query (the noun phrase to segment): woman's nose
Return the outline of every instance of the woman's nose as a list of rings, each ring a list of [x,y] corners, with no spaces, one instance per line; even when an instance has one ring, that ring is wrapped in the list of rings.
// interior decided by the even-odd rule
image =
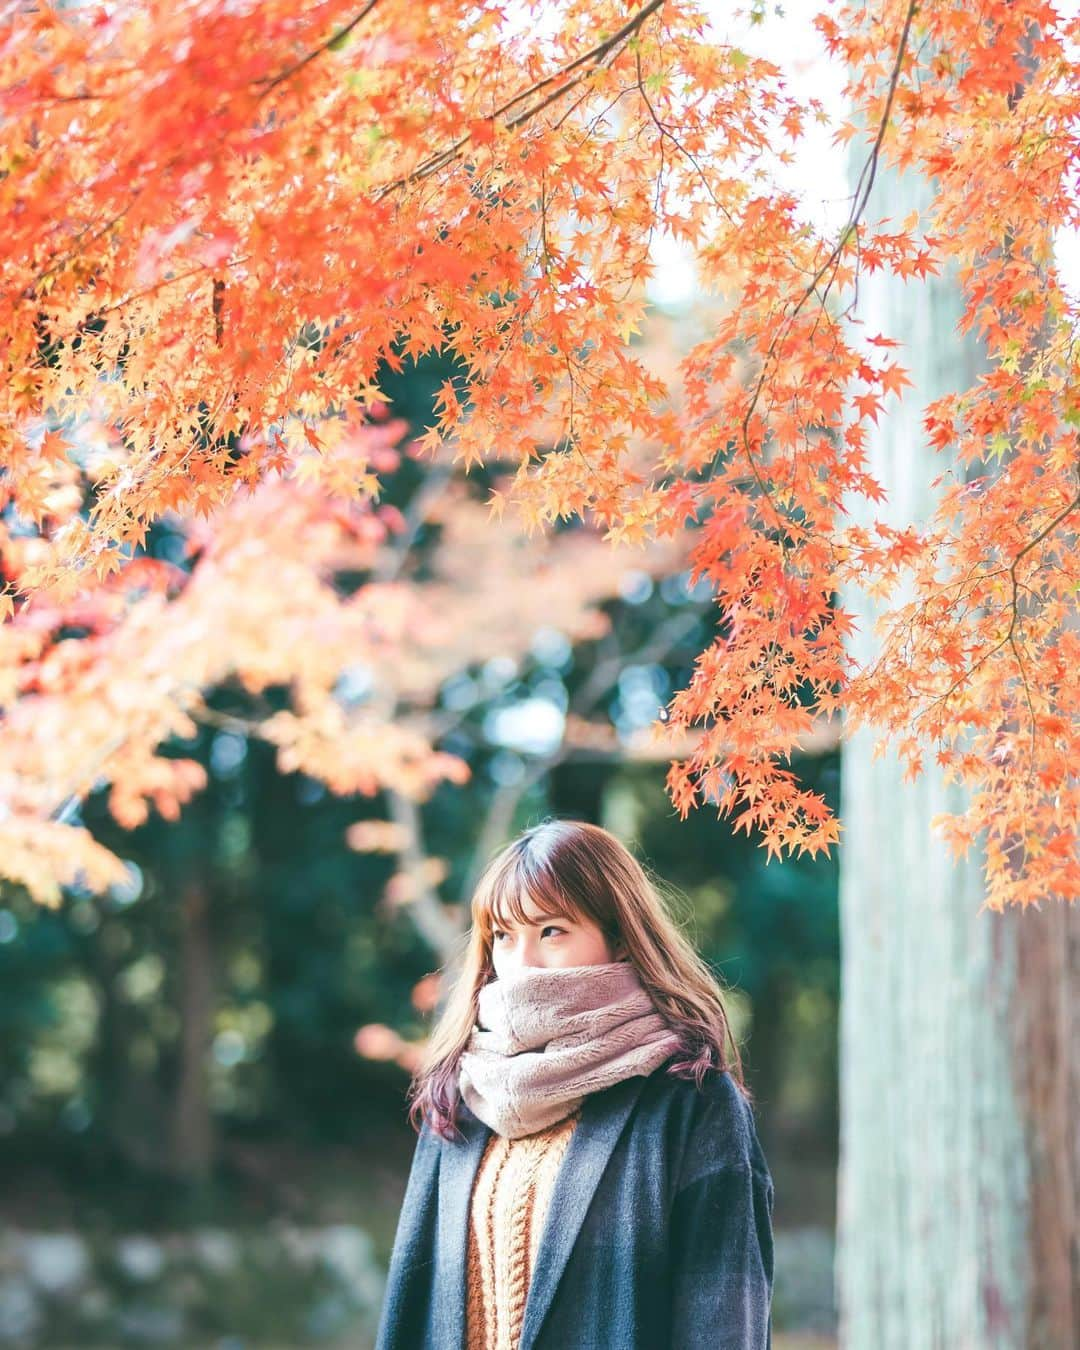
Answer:
[[[542,962],[538,950],[531,944],[524,944],[514,947],[504,958],[506,966],[511,969],[521,969],[541,966]]]

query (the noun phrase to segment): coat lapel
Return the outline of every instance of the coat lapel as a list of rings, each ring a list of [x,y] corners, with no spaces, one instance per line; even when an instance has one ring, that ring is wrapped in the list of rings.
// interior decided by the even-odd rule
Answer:
[[[462,1350],[465,1340],[466,1264],[469,1210],[473,1185],[486,1144],[493,1131],[473,1114],[462,1100],[459,1105],[458,1126],[464,1138],[443,1146],[439,1167],[438,1230],[437,1252],[445,1262],[445,1279],[441,1269],[436,1271],[437,1324],[440,1329],[440,1345],[449,1350]]]
[[[601,1177],[627,1120],[646,1082],[644,1076],[635,1076],[583,1099],[581,1118],[572,1134],[554,1184],[527,1296],[519,1350],[532,1350]]]
[[[581,1117],[570,1138],[554,1184],[527,1297],[519,1350],[532,1350],[601,1177],[626,1122],[647,1079],[637,1075],[583,1099]],[[444,1147],[439,1166],[438,1250],[446,1265],[436,1273],[437,1324],[440,1329],[440,1348],[462,1350],[465,1341],[466,1263],[470,1200],[476,1175],[491,1130],[462,1101],[457,1122],[464,1137]]]

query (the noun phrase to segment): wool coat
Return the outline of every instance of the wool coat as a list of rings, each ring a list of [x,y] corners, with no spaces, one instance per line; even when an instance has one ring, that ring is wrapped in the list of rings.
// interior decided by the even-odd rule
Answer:
[[[663,1064],[646,1077],[634,1076],[587,1096],[554,1185],[527,1296],[520,1350],[771,1350],[773,1184],[748,1106],[728,1073],[711,1073],[703,1086],[668,1075]],[[490,1130],[462,1102],[458,1122],[463,1139],[443,1140],[425,1124],[419,1132],[391,1258],[375,1350],[464,1350],[467,1230],[472,1186]]]

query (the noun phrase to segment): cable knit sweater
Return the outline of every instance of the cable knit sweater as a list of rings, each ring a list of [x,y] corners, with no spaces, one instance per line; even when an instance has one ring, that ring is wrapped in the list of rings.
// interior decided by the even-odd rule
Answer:
[[[522,1332],[526,1298],[554,1182],[580,1114],[580,1106],[568,1116],[546,1128],[516,1139],[493,1133],[482,1155],[470,1202],[467,1249],[466,1350],[516,1350]]]

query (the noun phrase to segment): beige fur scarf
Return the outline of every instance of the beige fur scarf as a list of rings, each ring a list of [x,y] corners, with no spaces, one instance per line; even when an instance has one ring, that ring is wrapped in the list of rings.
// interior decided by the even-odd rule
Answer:
[[[459,1062],[459,1086],[464,1101],[479,1119],[505,1138],[518,1138],[538,1131],[568,1116],[586,1096],[632,1076],[646,1076],[683,1047],[679,1036],[661,1016],[632,964],[624,960],[606,964],[551,969],[529,968],[487,983],[479,992],[477,1024]]]

